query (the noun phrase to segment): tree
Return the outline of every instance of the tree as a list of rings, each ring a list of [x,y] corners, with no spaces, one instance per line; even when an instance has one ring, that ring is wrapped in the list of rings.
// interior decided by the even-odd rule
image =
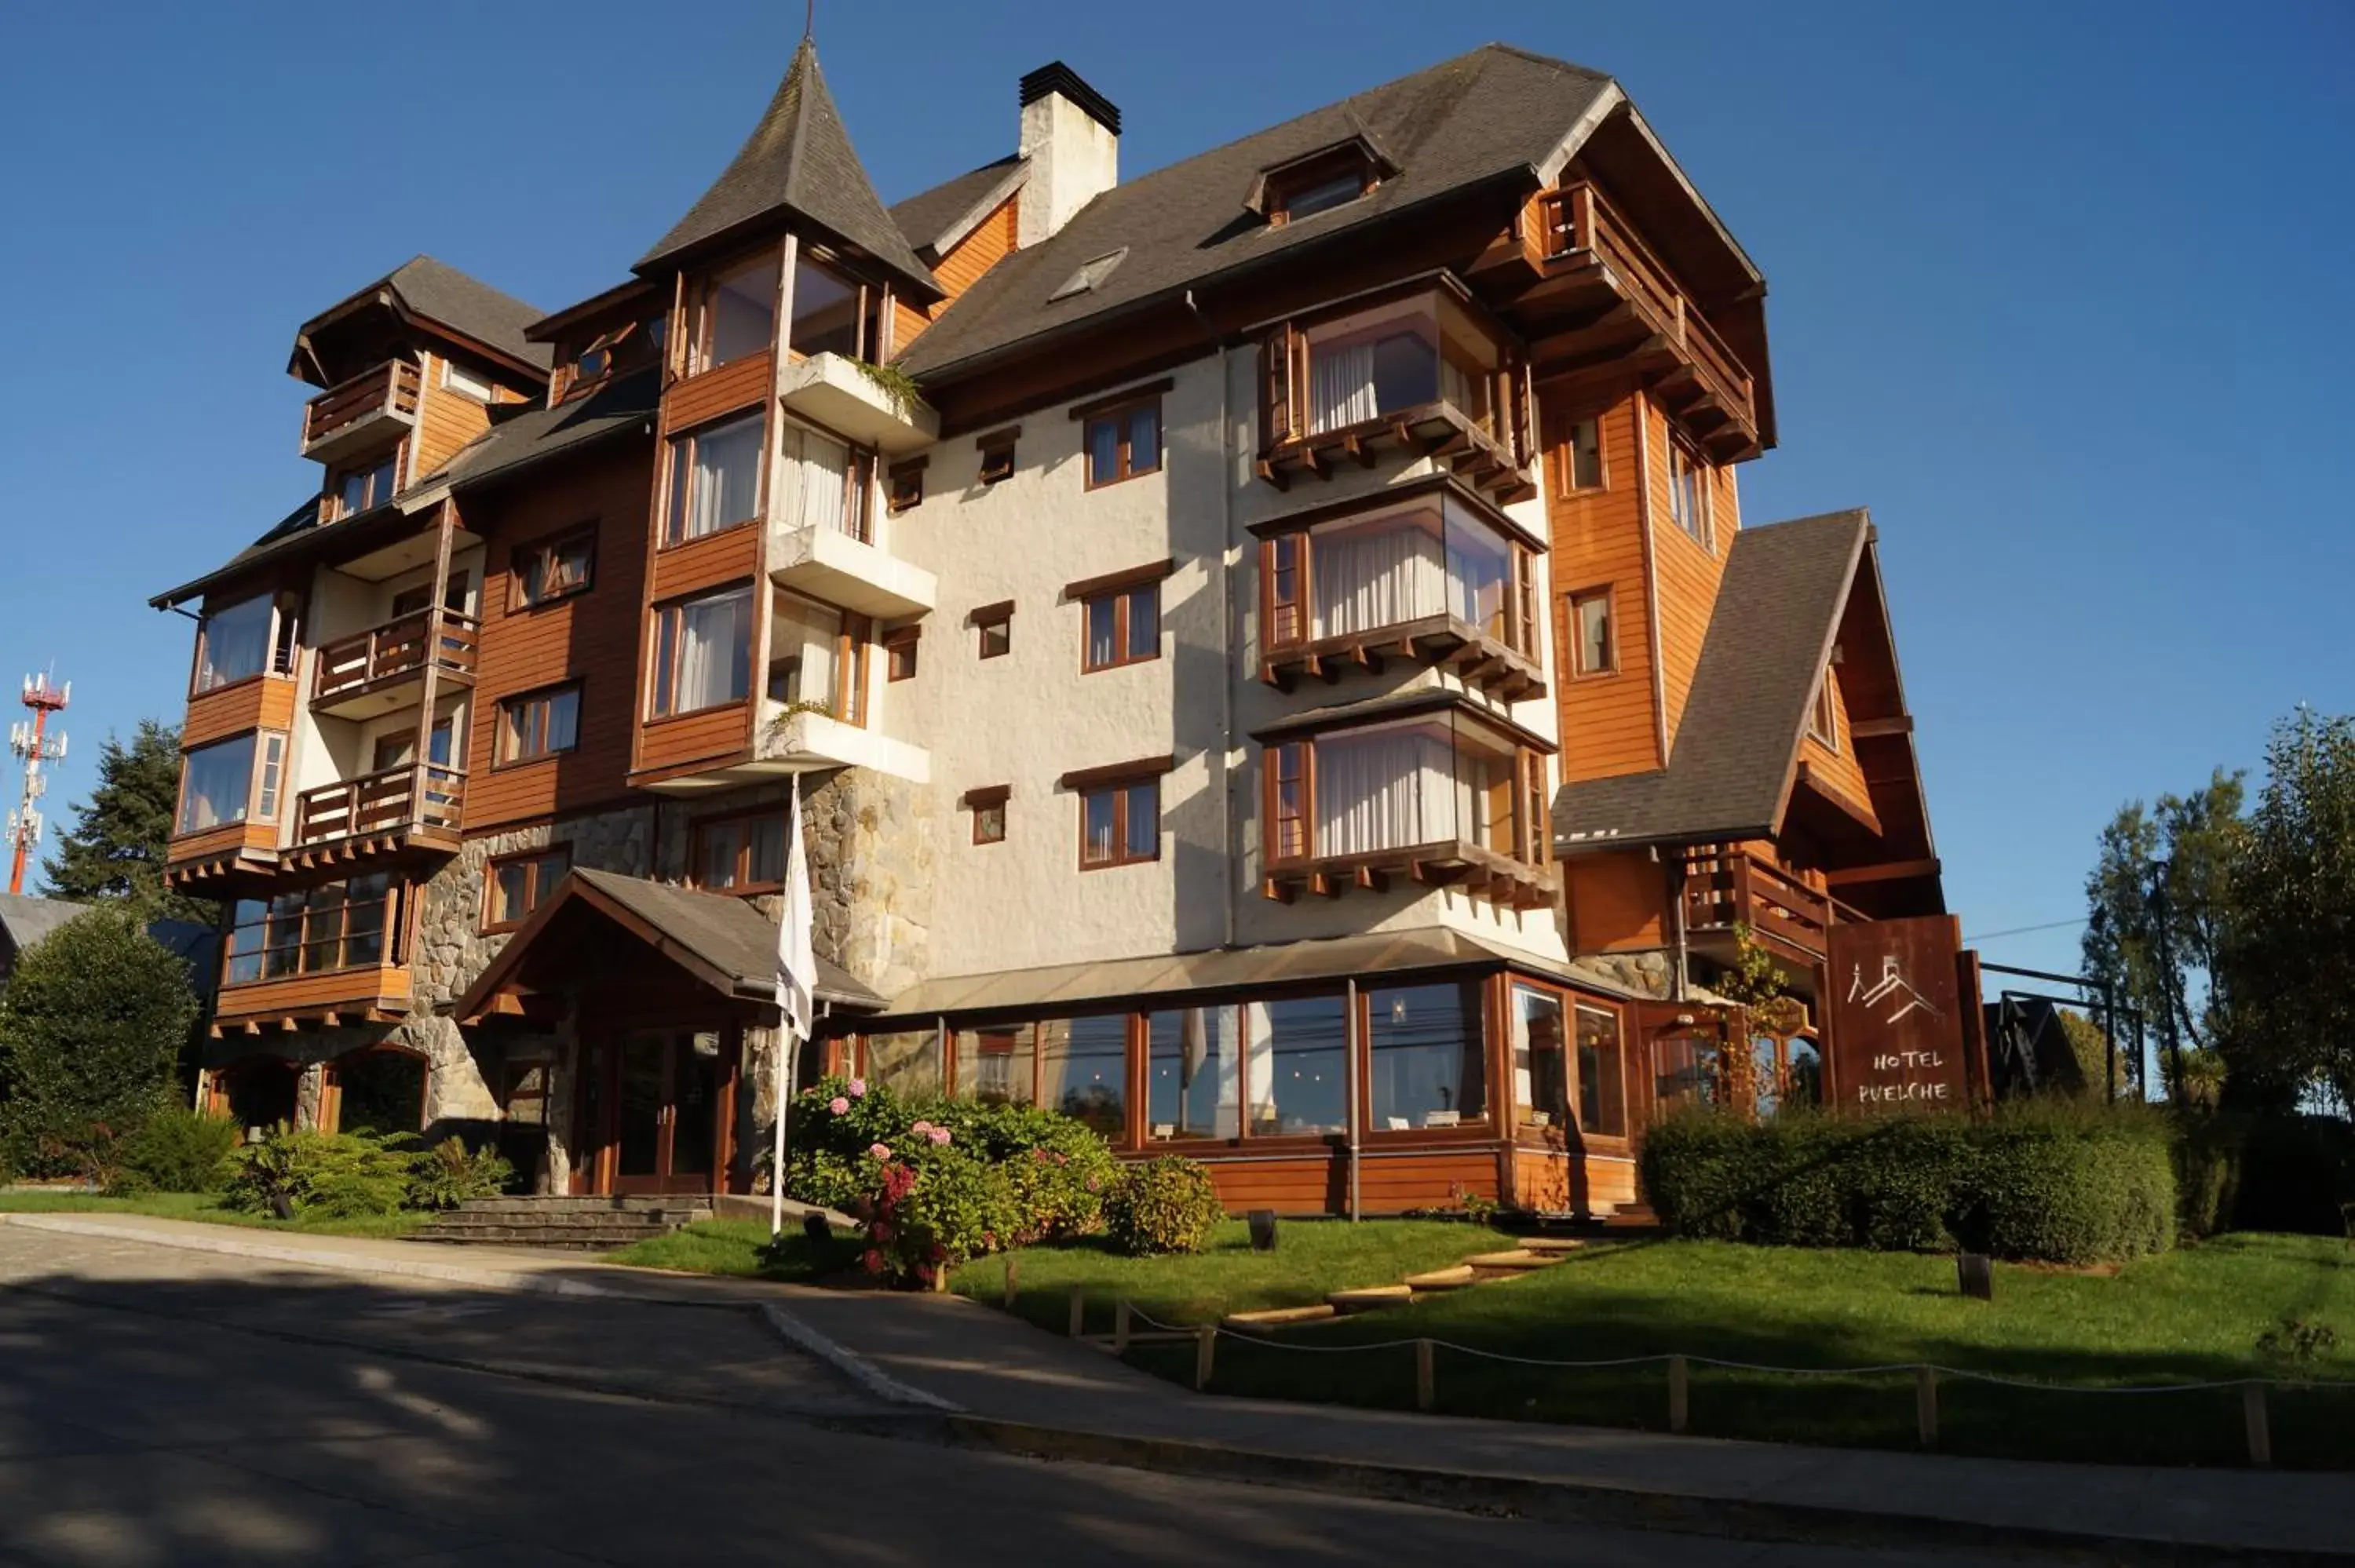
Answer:
[[[176,1063],[198,1013],[186,963],[147,935],[134,909],[101,906],[78,916],[19,958],[0,1012],[0,1127],[15,1165],[31,1173],[68,1173],[83,1165],[92,1150],[135,1128],[174,1096]]]
[[[44,862],[43,875],[48,892],[60,898],[133,905],[153,917],[171,917],[211,925],[218,916],[214,906],[165,889],[162,874],[177,803],[180,757],[177,728],[143,719],[127,748],[111,735],[101,747],[98,782],[87,800],[74,808],[76,822],[60,839],[58,853]]]
[[[2216,1046],[2231,1026],[2232,991],[2220,973],[2217,956],[2228,938],[2233,917],[2233,869],[2244,834],[2243,775],[2219,768],[2205,788],[2186,796],[2161,795],[2153,807],[2136,800],[2122,808],[2102,834],[2097,864],[2085,884],[2091,917],[2081,947],[2089,975],[2113,985],[2122,1004],[2138,1010],[2157,1028],[2170,1075],[2175,1053]]]
[[[2236,915],[2219,961],[2239,1014],[2232,1037],[2225,1043],[2228,1089],[2242,1085],[2281,1109],[2318,1090],[2345,1108],[2355,1108],[2355,717],[2322,718],[2303,708],[2275,726],[2267,748],[2267,780],[2248,822],[2244,844],[2232,879]]]

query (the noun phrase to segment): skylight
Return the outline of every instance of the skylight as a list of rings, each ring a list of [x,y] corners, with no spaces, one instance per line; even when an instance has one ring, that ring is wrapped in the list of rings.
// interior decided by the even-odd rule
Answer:
[[[1085,261],[1049,296],[1050,303],[1093,291],[1102,285],[1127,254],[1127,247]]]

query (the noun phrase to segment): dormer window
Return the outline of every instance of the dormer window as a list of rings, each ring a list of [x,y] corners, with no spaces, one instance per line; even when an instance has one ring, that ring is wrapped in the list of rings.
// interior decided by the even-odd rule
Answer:
[[[1271,222],[1279,224],[1308,217],[1358,199],[1365,194],[1368,187],[1362,171],[1352,171],[1318,179],[1282,196],[1280,205],[1271,212]]]
[[[1353,202],[1372,191],[1391,168],[1361,136],[1262,172],[1245,206],[1263,214],[1271,227],[1281,227]]]

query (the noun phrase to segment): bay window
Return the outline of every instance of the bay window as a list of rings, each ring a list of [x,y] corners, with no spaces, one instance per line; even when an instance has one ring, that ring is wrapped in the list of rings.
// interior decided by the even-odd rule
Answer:
[[[656,664],[652,699],[652,716],[659,717],[698,711],[743,701],[749,694],[752,623],[752,589],[746,585],[657,608]]]
[[[188,750],[185,753],[176,832],[186,835],[246,821],[255,772],[258,734],[250,732]]]
[[[764,415],[756,411],[711,425],[671,440],[668,502],[663,543],[676,545],[754,521],[760,514],[760,482]]]
[[[248,898],[236,901],[224,941],[222,984],[235,986],[300,975],[379,966],[398,959],[388,947],[388,934],[399,930],[399,922],[391,917],[399,889],[388,874],[379,873],[277,894],[266,899]]]
[[[766,251],[709,279],[704,285],[696,340],[695,369],[709,370],[771,348],[774,338],[775,300],[781,259],[776,251]]]
[[[1341,639],[1362,639],[1425,622],[1453,621],[1526,656],[1535,650],[1534,563],[1530,550],[1449,488],[1431,487],[1411,496],[1267,539],[1262,548],[1265,641],[1271,652]]]
[[[192,694],[201,694],[263,673],[290,674],[293,670],[296,624],[296,596],[284,593],[254,596],[208,612],[200,621]]]
[[[1453,291],[1424,290],[1281,329],[1266,346],[1269,432],[1272,441],[1350,430],[1445,403],[1474,427],[1497,437],[1498,379],[1505,362],[1497,344]]]
[[[805,357],[831,352],[849,358],[879,358],[879,292],[847,279],[800,248],[795,258],[787,344],[794,356]]]
[[[1516,779],[1518,761],[1514,747],[1474,726],[1440,715],[1330,732],[1271,747],[1270,768],[1277,806],[1270,817],[1284,832],[1271,834],[1271,860],[1348,857],[1459,842],[1513,853],[1522,831]]]

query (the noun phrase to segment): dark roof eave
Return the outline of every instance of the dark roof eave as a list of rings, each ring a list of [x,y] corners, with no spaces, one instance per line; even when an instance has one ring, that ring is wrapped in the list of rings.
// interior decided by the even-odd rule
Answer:
[[[763,234],[806,231],[858,262],[882,270],[897,283],[911,284],[927,305],[948,298],[946,290],[928,268],[916,274],[837,231],[829,226],[789,205],[780,205],[709,234],[645,256],[633,265],[632,271],[643,283],[677,270],[686,270],[736,248],[746,246]]]

